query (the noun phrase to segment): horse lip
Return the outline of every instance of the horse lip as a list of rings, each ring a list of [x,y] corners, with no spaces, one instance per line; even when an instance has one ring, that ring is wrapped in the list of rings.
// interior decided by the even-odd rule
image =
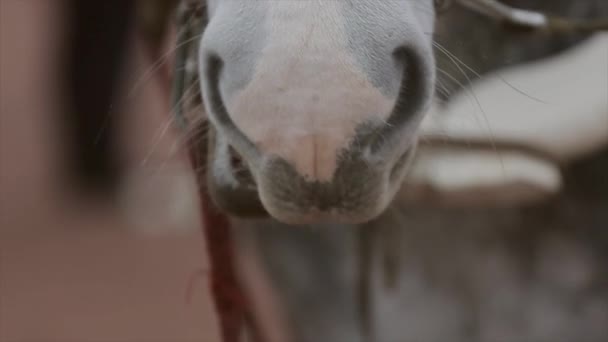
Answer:
[[[260,189],[258,179],[273,182],[273,177],[267,180],[268,175],[261,169],[257,174],[235,148],[229,149],[231,162],[237,162],[236,168],[232,163],[229,170],[238,181],[238,186],[224,185],[215,182],[212,186],[212,198],[220,209],[236,217],[245,218],[272,217],[284,223],[294,225],[313,224],[325,222],[352,224],[364,223],[371,220],[382,212],[385,207],[387,197],[392,197],[392,195],[384,191],[375,194],[354,207],[350,204],[345,206],[338,202],[324,203],[314,203],[314,199],[306,205],[301,205],[302,198],[293,198],[294,202],[286,198],[281,199],[280,196],[275,196],[266,190],[273,189],[273,185],[266,184],[267,189]],[[391,179],[396,168],[400,171],[407,167],[406,162],[400,163],[401,159],[408,160],[408,156],[412,155],[413,147],[410,147],[401,154],[401,158],[395,162],[393,167],[379,165],[372,183],[379,182],[375,187],[383,187],[394,185],[395,180]],[[261,165],[272,162],[272,158],[263,158]],[[361,194],[371,194],[364,190]],[[404,167],[397,167],[398,162]],[[389,176],[381,176],[388,173]],[[364,195],[364,199],[368,196]]]
[[[302,225],[321,224],[363,224],[368,222],[376,217],[378,213],[370,214],[361,214],[356,212],[344,214],[339,213],[335,211],[323,211],[316,208],[311,208],[305,212],[299,213],[278,211],[270,213],[274,218],[286,224],[302,226]]]

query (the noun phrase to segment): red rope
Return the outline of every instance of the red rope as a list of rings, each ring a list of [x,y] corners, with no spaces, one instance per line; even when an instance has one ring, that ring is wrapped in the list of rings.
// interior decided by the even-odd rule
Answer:
[[[234,244],[231,234],[230,223],[227,217],[215,208],[206,190],[205,176],[198,179],[204,237],[206,241],[210,264],[210,287],[219,321],[222,342],[238,342],[244,330],[249,307],[242,287],[239,283],[236,273]],[[193,146],[190,154],[194,168],[199,170],[200,158],[195,156],[206,151],[195,151],[197,147]]]
[[[222,335],[225,342],[238,342],[243,331],[248,306],[245,299],[242,288],[238,282],[234,266],[234,253],[229,221],[226,216],[220,213],[213,207],[207,194],[201,192],[201,201],[203,221],[203,229],[209,253],[211,275],[210,273],[211,290],[220,322]]]

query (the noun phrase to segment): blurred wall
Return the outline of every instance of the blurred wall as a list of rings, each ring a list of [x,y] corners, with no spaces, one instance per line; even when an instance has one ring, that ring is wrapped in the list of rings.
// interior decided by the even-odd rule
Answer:
[[[65,165],[61,165],[63,134],[57,121],[64,106],[58,80],[63,76],[57,74],[58,48],[64,42],[59,38],[65,17],[59,9],[59,1],[29,0],[0,0],[0,323],[0,342],[171,341],[217,341],[217,334],[204,271],[207,267],[203,240],[199,228],[194,182],[172,129],[163,130],[169,117],[168,95],[162,71],[149,72],[154,61],[145,55],[138,39],[133,38],[129,44],[134,50],[123,80],[124,98],[117,100],[120,128],[120,155],[128,173],[118,195],[108,201],[78,196],[65,187]]]

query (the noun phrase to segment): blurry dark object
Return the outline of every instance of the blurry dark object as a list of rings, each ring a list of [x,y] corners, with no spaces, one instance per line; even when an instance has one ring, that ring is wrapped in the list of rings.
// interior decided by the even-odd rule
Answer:
[[[179,0],[137,0],[138,11],[137,14],[138,28],[141,33],[142,34],[147,45],[150,50],[151,54],[156,55],[160,53],[160,49],[167,34],[169,26],[168,24]]]
[[[68,16],[68,35],[64,70],[66,71],[67,107],[64,120],[67,125],[67,141],[66,146],[69,150],[69,165],[71,174],[79,185],[88,190],[107,192],[115,188],[120,174],[120,167],[117,159],[116,132],[112,118],[112,103],[115,98],[119,75],[124,64],[127,53],[126,42],[133,24],[135,5],[135,0],[117,0],[95,1],[69,0],[67,4]]]
[[[517,8],[496,0],[457,0],[460,4],[479,13],[502,22],[510,26],[522,29],[539,30],[548,32],[559,33],[591,32],[604,30],[608,30],[608,18],[604,18],[593,20],[575,20],[564,17],[560,17],[541,11],[537,11]]]

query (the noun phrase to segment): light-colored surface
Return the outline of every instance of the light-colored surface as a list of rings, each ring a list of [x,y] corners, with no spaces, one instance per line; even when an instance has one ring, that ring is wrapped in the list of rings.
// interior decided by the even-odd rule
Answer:
[[[560,164],[571,162],[608,145],[608,34],[598,34],[580,46],[550,59],[514,67],[488,75],[451,100],[444,109],[436,105],[423,123],[422,142],[433,140],[437,143],[423,148],[414,164],[405,192],[410,192],[409,197],[422,200],[431,194],[434,201],[462,203],[462,199],[477,200],[472,203],[494,204],[517,203],[540,199],[558,192],[561,186]],[[477,143],[476,147],[464,148],[450,147],[450,141],[466,144],[472,142]],[[529,151],[536,151],[549,157],[542,159]],[[411,188],[425,189],[420,194]]]
[[[462,140],[509,142],[526,145],[552,155],[565,162],[575,160],[608,144],[608,32],[597,35],[576,48],[549,59],[500,71],[487,76],[451,101],[446,113],[436,110],[423,124],[423,135],[447,136]]]
[[[528,181],[548,190],[556,191],[560,184],[560,176],[558,170],[549,162],[534,158],[523,153],[511,152],[502,152],[498,158],[495,151],[479,151],[471,150],[463,152],[448,149],[432,151],[425,150],[421,154],[416,166],[412,171],[412,176],[421,178],[429,174],[435,181],[436,186],[451,191],[456,191],[464,189],[472,185],[477,185],[483,187],[490,187],[497,183],[504,182],[508,183],[513,182]],[[471,175],[475,175],[475,179],[471,179]]]
[[[416,202],[423,202],[428,199],[445,204],[472,206],[519,205],[532,201],[542,200],[559,192],[562,182],[560,171],[557,165],[551,161],[538,158],[523,151],[497,151],[490,149],[481,150],[473,148],[464,149],[447,146],[424,147],[419,151],[406,180],[406,184],[401,192],[404,197]]]

